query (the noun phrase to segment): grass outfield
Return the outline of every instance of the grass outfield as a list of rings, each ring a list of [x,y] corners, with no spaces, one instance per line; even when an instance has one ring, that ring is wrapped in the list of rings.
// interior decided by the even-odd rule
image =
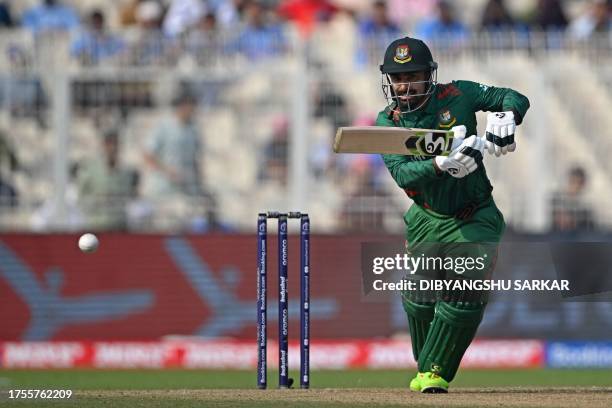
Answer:
[[[0,370],[0,388],[68,388],[76,390],[84,390],[163,389],[244,389],[255,388],[256,378],[254,370],[247,371],[161,370]],[[453,388],[462,387],[570,387],[574,386],[583,387],[593,386],[612,387],[612,370],[534,369],[529,370],[461,370],[452,384]],[[348,370],[344,371],[326,370],[312,372],[311,388],[399,388],[406,387],[413,373],[409,371],[389,370]],[[276,388],[278,381],[277,372],[269,371],[268,376],[268,388]],[[298,373],[293,371],[291,377],[298,380]]]
[[[73,389],[76,395],[69,401],[10,401],[9,405],[19,406],[120,407],[249,407],[328,407],[332,408],[360,406],[463,407],[497,406],[544,407],[609,407],[612,400],[612,370],[465,370],[460,372],[448,395],[423,395],[411,393],[406,388],[411,373],[404,371],[316,371],[312,373],[312,390],[276,390],[277,374],[271,371],[268,376],[270,391],[254,390],[255,371],[142,370],[0,370],[0,407],[7,401],[7,389]]]

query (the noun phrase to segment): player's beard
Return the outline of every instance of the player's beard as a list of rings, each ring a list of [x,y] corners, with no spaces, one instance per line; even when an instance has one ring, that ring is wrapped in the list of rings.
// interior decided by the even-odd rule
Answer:
[[[401,95],[396,97],[396,102],[398,107],[402,110],[412,110],[416,107],[420,107],[424,105],[425,99],[429,97],[429,95],[418,95],[414,96],[408,95]]]
[[[403,113],[413,112],[422,108],[426,105],[434,92],[437,84],[437,71],[435,68],[430,74],[428,80],[409,82],[405,84],[408,88],[407,92],[410,99],[403,99],[396,94],[394,85],[391,80],[389,74],[382,74],[382,88],[384,97],[393,109]],[[426,88],[418,92],[413,88],[413,84],[415,84],[419,83]]]

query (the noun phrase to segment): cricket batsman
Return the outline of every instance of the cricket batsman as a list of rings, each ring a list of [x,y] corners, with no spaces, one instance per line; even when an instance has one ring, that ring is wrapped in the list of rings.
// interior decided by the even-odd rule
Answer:
[[[388,105],[377,117],[376,126],[455,130],[452,152],[447,156],[426,157],[389,154],[383,155],[383,159],[394,180],[414,202],[404,216],[407,251],[411,253],[422,252],[432,256],[432,244],[437,245],[435,255],[461,254],[487,259],[486,268],[465,273],[446,269],[436,271],[433,276],[448,279],[484,279],[489,277],[495,264],[497,247],[505,228],[505,222],[492,197],[492,187],[483,164],[483,154],[485,150],[496,156],[504,155],[515,150],[514,128],[521,123],[529,107],[529,99],[512,89],[489,86],[469,81],[458,80],[447,84],[437,84],[437,65],[428,46],[419,39],[405,37],[394,41],[388,46],[380,69],[382,74],[382,86]],[[408,320],[414,358],[418,363],[418,373],[410,383],[410,390],[428,393],[445,393],[455,376],[463,356],[474,337],[483,315],[486,301],[465,298],[458,294],[430,299],[412,291],[402,293],[402,301]],[[485,137],[476,136],[476,111],[488,111]],[[426,274],[432,271],[418,272]]]

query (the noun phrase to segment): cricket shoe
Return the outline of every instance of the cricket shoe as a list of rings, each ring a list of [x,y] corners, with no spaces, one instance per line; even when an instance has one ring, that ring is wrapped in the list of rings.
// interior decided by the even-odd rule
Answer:
[[[449,383],[437,374],[430,372],[426,372],[424,373],[420,373],[417,375],[418,381],[420,388],[421,393],[447,393],[448,391]],[[412,387],[412,381],[411,384]]]
[[[417,375],[410,381],[410,385],[409,386],[410,390],[415,392],[419,392],[421,391],[421,387],[420,380],[424,375],[424,373],[417,373]]]

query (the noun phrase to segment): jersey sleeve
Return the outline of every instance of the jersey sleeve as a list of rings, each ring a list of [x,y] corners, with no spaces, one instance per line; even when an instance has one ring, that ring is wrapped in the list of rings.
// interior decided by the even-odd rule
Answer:
[[[474,111],[489,111],[493,112],[512,111],[515,113],[515,119],[517,124],[521,123],[530,105],[528,98],[520,93],[512,89],[489,86],[475,82],[469,81],[456,81],[457,87],[474,100]]]
[[[385,164],[398,186],[404,189],[417,187],[426,181],[430,181],[440,177],[436,172],[433,165],[432,159],[428,159],[424,160],[421,158],[396,154],[383,154],[382,157]],[[389,119],[387,114],[384,111],[379,113],[378,117],[376,121],[376,126],[386,126],[390,127],[394,126],[393,120]]]

